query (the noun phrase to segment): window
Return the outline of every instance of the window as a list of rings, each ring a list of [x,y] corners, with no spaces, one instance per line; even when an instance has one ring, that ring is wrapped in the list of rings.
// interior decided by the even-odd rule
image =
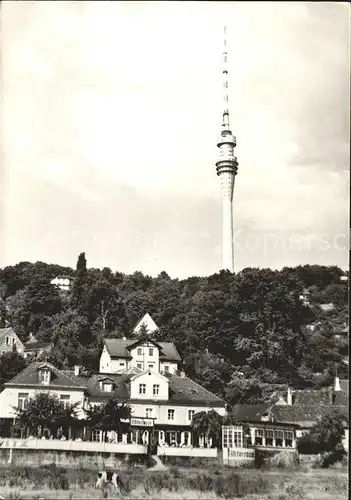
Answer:
[[[145,412],[146,416],[146,418],[152,418],[153,416],[153,408],[146,408]]]
[[[231,448],[235,447],[238,448],[242,448],[243,446],[243,431],[241,426],[226,426],[228,427],[223,427],[223,448]]]
[[[39,379],[42,384],[49,384],[50,382],[50,370],[44,369],[46,370],[40,370],[39,373]]]
[[[195,414],[195,410],[191,410],[193,409],[189,410],[188,411],[188,420],[191,421],[192,421],[193,415]]]
[[[266,429],[265,432],[265,436],[266,440],[265,442],[266,446],[273,446],[273,442],[274,432],[272,429]]]
[[[10,337],[7,336],[6,339],[6,345],[10,345]]]
[[[167,365],[165,365],[164,368],[165,373],[169,373],[169,366]]]
[[[142,355],[142,348],[138,348],[137,351],[137,355],[140,356]]]
[[[149,356],[153,356],[154,353],[154,349],[153,348],[149,348]]]
[[[139,394],[146,394],[146,384],[139,384]]]
[[[22,409],[26,408],[28,402],[29,394],[27,393],[19,393],[18,396],[18,409],[22,410]]]
[[[238,448],[242,448],[243,446],[243,433],[241,429],[239,430],[234,430],[233,433],[233,441],[234,447]]]
[[[276,430],[275,433],[276,443],[276,447],[282,447],[283,445],[284,432],[280,430]]]
[[[154,364],[149,364],[148,367],[149,369],[153,369],[154,368]]]
[[[125,365],[125,363],[119,363],[119,365],[120,367],[124,367]]]
[[[142,364],[141,363],[137,363],[137,368],[142,369]]]
[[[255,429],[255,445],[262,445],[263,443],[263,437],[264,433],[263,429]]]
[[[292,447],[293,441],[293,432],[291,431],[285,431],[285,443],[286,447]]]
[[[158,395],[159,393],[160,386],[158,384],[154,384],[153,387],[153,395]]]
[[[102,384],[103,392],[112,392],[113,386],[114,385],[110,382],[106,382]]]
[[[173,409],[168,409],[168,420],[174,420],[175,416],[175,410]]]
[[[65,408],[69,407],[70,403],[71,396],[69,395],[62,395],[61,393],[60,397],[60,401]]]
[[[16,344],[15,343],[15,338],[10,339],[12,340],[12,345]]]

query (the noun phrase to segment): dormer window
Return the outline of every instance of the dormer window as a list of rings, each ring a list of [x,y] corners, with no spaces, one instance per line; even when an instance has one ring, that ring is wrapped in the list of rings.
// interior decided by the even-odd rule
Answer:
[[[50,384],[50,378],[51,373],[49,369],[45,368],[39,370],[39,379],[40,383],[47,385]]]
[[[102,379],[104,380],[100,380],[100,390],[104,392],[112,392],[113,390],[113,381],[110,379]]]

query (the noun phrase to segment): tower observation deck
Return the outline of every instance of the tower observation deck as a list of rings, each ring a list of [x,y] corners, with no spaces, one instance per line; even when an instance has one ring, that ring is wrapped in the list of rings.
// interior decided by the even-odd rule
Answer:
[[[219,149],[219,157],[216,163],[216,169],[220,182],[222,198],[222,264],[221,269],[229,270],[230,272],[234,272],[234,246],[233,211],[233,198],[235,179],[238,169],[238,165],[237,158],[234,153],[236,145],[236,138],[232,133],[230,128],[228,94],[228,77],[227,54],[227,35],[225,26],[224,34],[223,71],[222,69],[223,81],[223,104],[222,127],[220,135],[217,142],[217,146]]]

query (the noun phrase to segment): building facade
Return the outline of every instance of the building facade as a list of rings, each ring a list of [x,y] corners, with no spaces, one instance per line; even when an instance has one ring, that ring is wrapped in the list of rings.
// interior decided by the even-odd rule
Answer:
[[[131,408],[130,432],[125,435],[110,435],[109,439],[119,442],[148,445],[152,442],[161,447],[171,447],[212,446],[201,436],[197,436],[195,441],[191,428],[192,420],[195,413],[212,410],[223,416],[227,413],[225,402],[178,371],[181,359],[173,343],[159,343],[150,338],[142,338],[134,339],[106,339],[100,360],[100,372],[85,377],[76,366],[74,371],[59,370],[50,363],[42,362],[33,363],[5,385],[4,389],[0,394],[0,419],[14,419],[15,413],[13,407],[23,408],[28,400],[38,391],[47,391],[70,404],[78,403],[82,419],[87,409],[93,406],[102,404],[112,397],[128,404]],[[103,432],[97,432],[89,438],[95,441],[103,440]]]
[[[7,327],[5,328],[0,328],[0,355],[13,351],[14,347],[19,354],[23,354],[24,350],[24,345],[15,332],[12,327]]]

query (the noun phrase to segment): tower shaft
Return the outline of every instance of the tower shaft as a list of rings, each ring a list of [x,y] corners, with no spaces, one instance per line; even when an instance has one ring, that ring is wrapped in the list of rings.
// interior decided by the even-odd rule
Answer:
[[[222,199],[222,268],[234,272],[234,249],[233,198],[235,178],[237,171],[238,164],[237,159],[234,153],[234,149],[236,146],[236,139],[233,135],[230,129],[229,112],[228,83],[227,53],[226,32],[226,27],[224,30],[223,75],[223,99],[224,103],[222,119],[222,128],[220,136],[217,143],[219,150],[219,158],[216,164],[216,170],[220,180]]]

